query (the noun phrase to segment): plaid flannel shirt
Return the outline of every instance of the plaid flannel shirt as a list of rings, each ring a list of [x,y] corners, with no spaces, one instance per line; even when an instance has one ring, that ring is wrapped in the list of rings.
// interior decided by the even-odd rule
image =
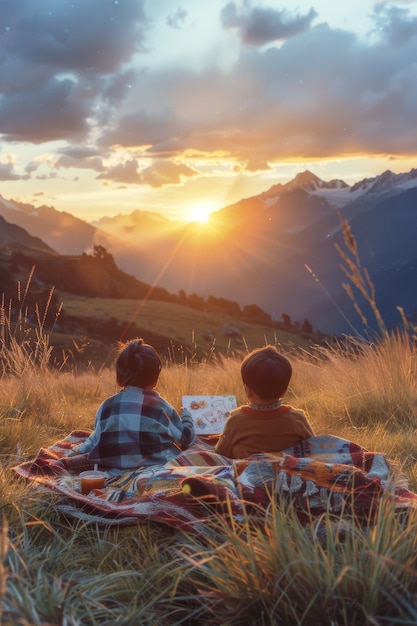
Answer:
[[[102,466],[123,469],[133,469],[138,467],[165,463],[179,454],[191,444],[195,437],[194,425],[191,415],[188,411],[183,411],[180,417],[174,408],[154,390],[145,390],[132,386],[128,386],[123,390],[105,400],[97,410],[93,432],[87,440],[77,448],[77,453],[87,453],[90,460]]]

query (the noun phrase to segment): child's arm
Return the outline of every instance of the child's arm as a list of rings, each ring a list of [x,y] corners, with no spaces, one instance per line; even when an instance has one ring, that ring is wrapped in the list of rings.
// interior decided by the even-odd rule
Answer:
[[[97,437],[95,431],[93,431],[93,432],[83,443],[78,445],[73,448],[71,452],[71,456],[75,454],[82,454],[90,452],[90,451],[97,442]]]
[[[191,414],[188,410],[183,408],[181,414],[181,420],[183,427],[183,431],[181,439],[179,443],[180,449],[184,450],[190,446],[194,442],[195,438],[195,428],[193,419]]]
[[[97,444],[100,437],[100,433],[97,427],[99,423],[100,419],[101,410],[102,404],[97,411],[95,418],[94,430],[86,440],[82,443],[77,446],[74,446],[71,452],[70,456],[77,454],[82,454],[90,452],[95,445]]]

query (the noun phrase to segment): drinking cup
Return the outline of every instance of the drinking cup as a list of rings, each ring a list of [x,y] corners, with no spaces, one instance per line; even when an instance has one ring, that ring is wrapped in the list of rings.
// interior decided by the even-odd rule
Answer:
[[[91,491],[95,489],[100,489],[104,487],[105,482],[107,475],[103,472],[95,470],[88,470],[80,473],[81,483],[81,493],[85,495]]]

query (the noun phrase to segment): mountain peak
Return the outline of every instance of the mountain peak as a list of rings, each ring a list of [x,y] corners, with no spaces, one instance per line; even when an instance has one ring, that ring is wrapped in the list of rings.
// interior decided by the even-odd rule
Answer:
[[[309,170],[305,170],[305,171],[298,173],[293,180],[284,185],[287,189],[290,189],[298,187],[309,187],[313,184],[315,186],[320,186],[324,182]]]
[[[336,179],[326,182],[321,179],[309,170],[306,170],[297,174],[294,179],[285,184],[278,184],[274,185],[268,190],[260,195],[261,198],[266,199],[270,199],[285,193],[298,189],[302,189],[309,192],[313,192],[319,189],[337,189],[348,188],[348,185],[342,180]]]
[[[296,188],[302,188],[308,191],[315,191],[318,189],[336,189],[347,188],[348,186],[342,179],[333,179],[329,181],[324,181],[310,171],[306,170],[298,174],[297,174],[295,178],[284,186],[288,190]]]
[[[417,184],[417,169],[412,169],[407,173],[394,174],[390,169],[375,177],[363,179],[352,186],[351,191],[354,192],[359,190],[364,193],[371,194],[391,191],[397,189],[403,189],[407,187],[415,187]]]

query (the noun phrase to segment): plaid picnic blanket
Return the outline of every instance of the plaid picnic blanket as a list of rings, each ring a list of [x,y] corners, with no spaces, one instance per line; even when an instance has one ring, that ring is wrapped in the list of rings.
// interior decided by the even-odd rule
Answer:
[[[117,476],[109,476],[104,488],[82,495],[78,473],[92,466],[83,456],[68,457],[73,446],[82,442],[90,433],[86,431],[73,431],[66,438],[40,450],[37,458],[12,468],[15,476],[24,478],[62,495],[57,507],[62,513],[74,518],[110,525],[128,525],[146,519],[189,531],[204,533],[207,519],[213,514],[231,515],[238,520],[245,515],[266,510],[272,499],[292,503],[301,520],[327,512],[352,514],[360,519],[369,520],[375,514],[383,497],[391,500],[395,510],[417,509],[417,495],[409,491],[405,480],[396,473],[384,454],[370,451],[351,441],[332,436],[315,436],[277,454],[259,454],[240,460],[232,460],[215,453],[213,445],[215,441],[198,437],[196,443],[184,453],[166,464],[130,471]]]

